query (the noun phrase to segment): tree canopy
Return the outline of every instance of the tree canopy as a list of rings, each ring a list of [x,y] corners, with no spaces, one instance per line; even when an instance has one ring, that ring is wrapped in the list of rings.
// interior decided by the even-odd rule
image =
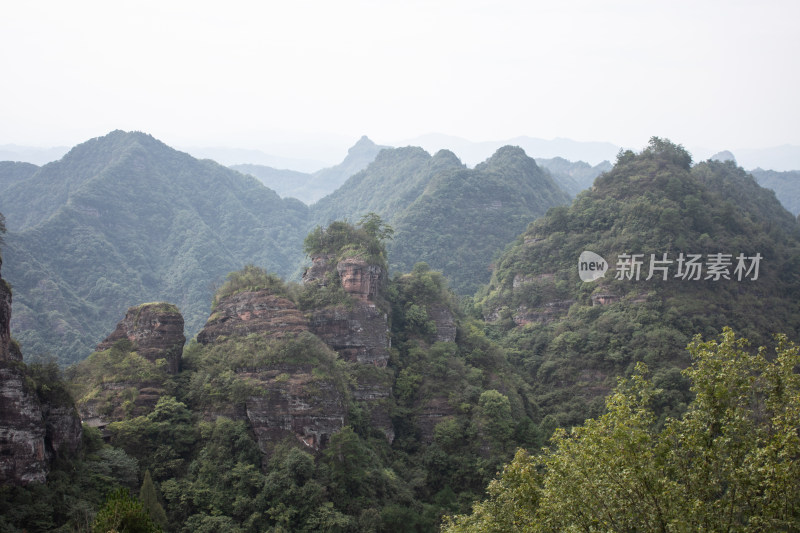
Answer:
[[[606,401],[607,413],[569,431],[558,430],[552,438],[551,447],[535,458],[522,449],[489,488],[489,499],[475,505],[472,515],[447,518],[444,532],[474,531],[788,531],[800,528],[800,435],[800,383],[798,346],[779,335],[775,358],[768,358],[763,347],[754,353],[727,327],[718,340],[703,342],[698,335],[688,347],[694,363],[683,372],[691,381],[695,397],[683,416],[660,425],[650,404],[656,390],[641,363],[633,377],[622,381]]]

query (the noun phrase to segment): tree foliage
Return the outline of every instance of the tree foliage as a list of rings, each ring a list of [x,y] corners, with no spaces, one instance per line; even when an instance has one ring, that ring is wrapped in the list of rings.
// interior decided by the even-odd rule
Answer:
[[[104,506],[98,512],[92,527],[92,533],[107,533],[111,532],[124,533],[160,533],[161,529],[152,520],[140,501],[130,495],[127,489],[119,489],[109,495]]]
[[[646,366],[639,364],[633,378],[622,381],[606,401],[607,413],[576,428],[556,431],[548,449],[534,458],[522,450],[489,487],[489,499],[474,506],[472,515],[448,518],[445,532],[475,531],[788,531],[800,528],[800,435],[800,383],[798,346],[779,336],[776,356],[769,360],[763,347],[754,353],[746,348],[747,342],[727,327],[718,340],[703,342],[699,336],[689,345],[693,365],[685,371],[695,396],[684,415],[659,426],[651,405],[656,389],[646,377]]]

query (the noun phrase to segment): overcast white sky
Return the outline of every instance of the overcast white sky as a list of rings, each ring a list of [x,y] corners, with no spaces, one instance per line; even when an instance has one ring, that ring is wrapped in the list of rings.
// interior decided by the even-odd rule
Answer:
[[[259,148],[272,141],[335,138],[351,145],[362,133],[385,145],[435,131],[476,141],[508,139],[517,136],[605,141],[640,149],[655,134],[688,146],[715,150],[800,144],[800,107],[796,101],[800,82],[800,1],[783,1],[477,1],[252,1],[5,1],[0,18],[0,144],[73,145],[116,129],[145,131],[172,145],[207,145]]]

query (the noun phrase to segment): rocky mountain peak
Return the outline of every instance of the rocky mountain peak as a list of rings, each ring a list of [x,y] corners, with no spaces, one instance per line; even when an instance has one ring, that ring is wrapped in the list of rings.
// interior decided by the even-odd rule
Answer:
[[[382,148],[377,145],[364,134],[348,151],[348,155],[356,155],[362,153],[374,153],[376,149]]]
[[[224,298],[219,302],[197,337],[198,342],[202,344],[210,344],[220,337],[245,336],[254,333],[258,333],[271,337],[283,337],[287,335],[295,335],[308,329],[307,321],[294,303],[285,297],[275,294],[269,289],[259,289],[261,290],[240,292]]]
[[[154,363],[158,359],[166,359],[169,373],[177,373],[180,367],[180,361],[185,342],[183,317],[176,306],[168,303],[158,303],[148,303],[129,308],[125,316],[118,324],[115,330],[97,346],[96,350],[101,351],[109,349],[118,341],[126,339],[133,343],[133,350],[143,357]]]

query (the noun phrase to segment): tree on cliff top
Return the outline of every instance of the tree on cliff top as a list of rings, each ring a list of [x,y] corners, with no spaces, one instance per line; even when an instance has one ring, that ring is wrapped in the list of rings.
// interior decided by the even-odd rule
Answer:
[[[345,220],[331,222],[326,229],[318,226],[308,234],[304,241],[304,250],[307,255],[312,256],[331,254],[338,260],[348,257],[359,257],[372,264],[376,264],[386,267],[387,261],[384,241],[391,239],[394,232],[391,226],[383,222],[379,215],[371,212],[363,216],[358,223],[354,225]]]

